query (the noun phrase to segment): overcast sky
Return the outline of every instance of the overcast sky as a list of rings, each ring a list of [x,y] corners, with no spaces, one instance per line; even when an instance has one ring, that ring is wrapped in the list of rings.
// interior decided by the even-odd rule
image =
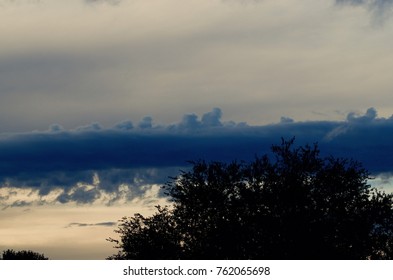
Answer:
[[[102,228],[112,231],[117,219],[133,213],[121,213],[125,206],[147,212],[160,199],[158,186],[186,166],[186,160],[247,160],[267,152],[272,144],[279,144],[281,137],[296,137],[298,144],[319,142],[323,153],[356,158],[384,183],[390,186],[390,175],[393,170],[393,117],[393,103],[391,70],[393,65],[393,0],[67,0],[0,0],[0,221],[1,249],[13,247],[49,250],[57,258],[104,258],[109,251],[92,249],[102,243],[107,248]],[[69,244],[59,249],[56,244],[63,238],[73,239],[87,229],[97,243],[86,242],[82,256]],[[25,231],[35,221],[34,233]],[[39,240],[43,230],[47,233],[45,241]],[[58,219],[59,208],[67,214]]]
[[[93,122],[110,125],[125,119],[138,120],[149,114],[161,122],[170,123],[187,113],[201,114],[215,107],[221,107],[227,119],[247,122],[251,124],[263,124],[278,121],[282,115],[296,120],[343,119],[349,111],[362,111],[374,106],[383,116],[390,116],[393,111],[392,82],[390,71],[393,60],[391,49],[393,42],[393,22],[389,17],[392,1],[278,0],[273,1],[241,0],[125,0],[121,1],[47,0],[2,0],[0,7],[1,24],[0,71],[0,132],[20,132],[46,128],[53,123],[59,123],[68,129]]]

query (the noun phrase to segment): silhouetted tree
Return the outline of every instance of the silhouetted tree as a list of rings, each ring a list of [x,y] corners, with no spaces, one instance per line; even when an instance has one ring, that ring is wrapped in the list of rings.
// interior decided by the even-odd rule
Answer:
[[[146,218],[138,214],[131,218],[123,218],[117,231],[121,240],[110,239],[120,249],[119,253],[111,258],[116,259],[369,259],[393,259],[393,224],[392,195],[379,191],[368,184],[369,174],[357,161],[331,157],[322,158],[317,145],[300,147],[294,147],[294,139],[287,141],[283,140],[281,144],[272,146],[273,157],[265,156],[255,158],[251,163],[237,162],[227,163],[217,162],[207,163],[203,161],[193,162],[192,171],[183,172],[164,187],[173,202],[171,208],[158,208],[158,212],[151,217]]]
[[[140,214],[135,214],[132,218],[123,217],[120,221],[119,229],[114,231],[122,236],[120,241],[110,238],[108,240],[117,244],[116,247],[122,249],[115,255],[108,258],[111,259],[171,259],[179,254],[178,250],[180,250],[179,243],[181,239],[177,230],[172,212],[167,207],[163,208],[158,205],[157,212],[151,217],[145,217]]]
[[[2,256],[2,260],[49,260],[44,255],[30,250],[27,250],[15,251],[11,249],[6,249],[8,250],[3,251]]]

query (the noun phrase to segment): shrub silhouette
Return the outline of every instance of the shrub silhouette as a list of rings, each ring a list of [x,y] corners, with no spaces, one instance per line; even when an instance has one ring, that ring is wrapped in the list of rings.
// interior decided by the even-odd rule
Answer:
[[[108,238],[109,242],[114,242],[119,251],[108,259],[389,259],[393,258],[393,221],[392,196],[371,187],[367,182],[371,175],[358,162],[348,159],[329,157],[322,158],[316,144],[312,146],[294,147],[294,139],[272,146],[272,156],[257,157],[251,163],[237,162],[228,163],[218,162],[207,163],[203,161],[192,162],[193,166],[191,171],[183,172],[164,187],[172,202],[169,207],[157,207],[157,212],[149,218],[136,213],[132,218],[122,218],[119,227],[115,232],[119,234],[119,239]]]
[[[2,260],[49,260],[44,255],[30,250],[27,250],[15,251],[11,249],[6,249],[8,250],[3,251],[2,256]]]

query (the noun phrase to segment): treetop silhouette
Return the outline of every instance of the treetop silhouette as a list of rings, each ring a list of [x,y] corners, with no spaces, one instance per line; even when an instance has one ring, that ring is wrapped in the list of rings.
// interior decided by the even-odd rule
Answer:
[[[16,251],[12,249],[8,249],[2,252],[2,258],[0,258],[0,259],[5,260],[47,260],[49,259],[43,255],[45,254],[38,253],[30,250],[26,250]]]
[[[367,183],[371,176],[360,163],[350,159],[336,158],[332,156],[321,157],[317,144],[294,147],[294,139],[288,141],[282,140],[281,144],[272,146],[273,156],[264,155],[249,163],[235,161],[230,163],[195,161],[190,171],[183,171],[163,187],[173,204],[165,207],[158,206],[156,213],[148,218],[136,213],[132,218],[124,217],[115,231],[121,239],[108,238],[120,251],[108,259],[389,259],[393,258],[393,224],[392,195],[373,188]]]

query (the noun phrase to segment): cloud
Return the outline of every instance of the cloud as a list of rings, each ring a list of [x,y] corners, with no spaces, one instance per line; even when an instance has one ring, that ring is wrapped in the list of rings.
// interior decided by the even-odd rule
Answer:
[[[335,0],[336,4],[341,5],[361,6],[367,8],[368,10],[373,12],[375,16],[384,18],[386,15],[391,13],[392,11],[393,4],[393,0]]]
[[[73,223],[69,223],[66,227],[66,228],[73,227],[94,227],[98,226],[107,227],[112,227],[117,225],[117,223],[115,222],[108,222],[92,223],[94,224],[88,223],[79,223],[75,222]]]
[[[222,124],[220,120],[222,116],[222,112],[221,109],[217,108],[215,108],[210,112],[206,113],[202,116],[202,120],[201,121],[203,126],[206,127],[213,127],[222,126]]]
[[[98,199],[100,198],[101,194],[99,190],[95,187],[92,188],[88,186],[84,185],[81,186],[75,187],[68,191],[69,192],[64,192],[57,197],[57,200],[61,203],[67,203],[71,201],[73,201],[79,204],[85,204],[92,203]]]
[[[18,200],[14,202],[9,206],[12,207],[28,207],[32,205],[34,203],[30,202],[29,202],[21,200]]]
[[[97,131],[102,129],[102,127],[99,123],[95,122],[94,123],[87,125],[81,126],[75,129],[78,131]],[[51,127],[53,127],[52,125]]]
[[[281,117],[280,122],[283,123],[292,123],[295,121],[291,118],[287,117]]]
[[[217,127],[236,125],[236,123],[232,122],[226,122],[225,124],[221,122],[222,114],[222,110],[219,108],[213,108],[211,112],[208,112],[202,115],[201,119],[195,114],[187,114],[183,116],[182,120],[178,123],[169,127],[170,129],[179,130],[199,131],[205,129],[209,129]]]
[[[69,189],[57,188],[50,190],[45,194],[40,193],[39,189],[28,187],[21,188],[11,187],[6,187],[0,188],[0,209],[5,210],[9,208],[19,208],[49,206],[71,204],[75,206],[81,206],[85,205],[92,206],[122,206],[127,205],[131,206],[137,204],[149,205],[151,207],[160,203],[166,203],[166,199],[163,195],[161,187],[163,183],[159,185],[154,183],[141,185],[142,186],[128,184],[130,185],[123,184],[113,187],[109,190],[99,185],[84,185],[78,182],[75,186]]]
[[[135,128],[129,120],[106,129],[98,124],[79,127],[73,130],[66,130],[59,125],[51,126],[49,130],[26,133],[0,135],[0,179],[1,187],[32,188],[42,197],[59,190],[53,201],[63,203],[89,204],[99,200],[104,200],[109,204],[125,198],[129,200],[145,195],[145,186],[153,184],[164,184],[170,176],[176,176],[180,170],[189,167],[187,161],[201,159],[212,161],[252,160],[256,154],[261,155],[269,152],[271,145],[280,142],[281,137],[288,138],[296,137],[298,145],[318,142],[323,154],[353,158],[362,162],[366,168],[375,174],[393,172],[393,164],[390,159],[393,158],[393,118],[379,118],[375,108],[370,108],[363,114],[351,112],[343,121],[315,121],[297,122],[291,118],[283,117],[280,122],[262,126],[253,126],[232,121],[222,121],[222,111],[218,107],[204,114],[200,118],[194,114],[186,114],[179,122],[168,125],[155,125],[151,117],[146,117]],[[21,200],[15,201],[15,206],[28,205]],[[9,194],[2,194],[1,201]]]
[[[330,111],[348,106],[337,102],[339,94],[355,94],[353,107],[368,105],[370,87],[381,95],[388,94],[389,82],[388,75],[374,75],[374,73],[387,73],[390,65],[388,52],[389,36],[373,35],[370,30],[352,28],[357,19],[338,16],[324,4],[335,2],[315,1],[311,5],[294,2],[282,5],[276,1],[264,1],[248,8],[240,7],[239,3],[254,3],[259,1],[224,0],[238,4],[226,6],[218,1],[193,1],[187,4],[174,1],[123,1],[119,8],[112,8],[103,1],[89,1],[94,7],[83,7],[86,1],[44,1],[64,4],[43,5],[42,9],[27,9],[4,17],[4,42],[0,59],[0,90],[2,97],[0,108],[0,131],[24,131],[37,128],[42,129],[52,122],[60,123],[67,128],[94,121],[98,121],[105,126],[131,116],[136,128],[144,109],[149,108],[147,113],[159,114],[169,122],[180,112],[198,111],[212,102],[224,108],[227,114],[238,115],[241,110],[248,110],[245,117],[250,122],[269,122],[280,117],[281,111],[299,119],[310,119],[309,109]],[[286,111],[287,104],[297,104]]]
[[[142,129],[151,129],[153,126],[153,122],[152,124],[153,120],[152,117],[148,116],[145,117],[139,122],[138,127]]]
[[[392,4],[393,4],[393,0],[336,0],[337,5],[338,4],[342,4],[359,5],[364,5],[368,6],[372,8],[378,8],[378,9],[386,7]]]
[[[360,116],[353,112],[349,113],[347,116],[347,121],[351,123],[361,123],[370,122],[376,119],[377,115],[377,112],[375,108],[369,108],[365,114]]]
[[[134,128],[134,126],[132,122],[133,121],[127,120],[120,122],[117,124],[116,124],[114,128],[116,129],[123,130],[130,130]]]
[[[198,119],[198,116],[195,114],[186,114],[188,115],[184,115],[182,121],[179,123],[177,127],[183,129],[192,129],[190,130],[196,129],[201,127],[201,123]]]

